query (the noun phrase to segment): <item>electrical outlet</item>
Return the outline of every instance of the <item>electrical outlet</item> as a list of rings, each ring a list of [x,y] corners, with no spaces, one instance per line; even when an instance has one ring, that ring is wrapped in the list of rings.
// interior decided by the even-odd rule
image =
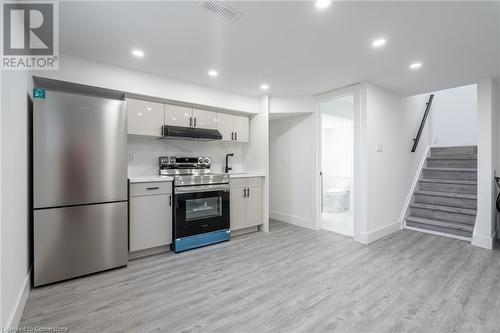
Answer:
[[[131,164],[135,163],[136,157],[135,153],[129,153],[128,160],[129,158],[129,163]]]
[[[383,152],[384,150],[384,145],[382,144],[378,144],[377,146],[377,150],[375,151],[379,152]]]

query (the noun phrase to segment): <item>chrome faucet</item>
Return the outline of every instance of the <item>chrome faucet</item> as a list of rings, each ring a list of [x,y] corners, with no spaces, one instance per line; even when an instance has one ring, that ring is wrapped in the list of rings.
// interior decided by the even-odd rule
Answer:
[[[232,167],[229,167],[228,163],[228,159],[231,155],[232,158],[234,155],[234,153],[229,153],[231,154],[227,154],[225,158],[225,173],[229,173],[230,170],[232,170]]]

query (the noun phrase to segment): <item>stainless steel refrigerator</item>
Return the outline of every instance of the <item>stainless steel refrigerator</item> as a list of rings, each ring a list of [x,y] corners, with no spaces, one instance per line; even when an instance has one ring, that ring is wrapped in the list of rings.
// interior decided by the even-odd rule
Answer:
[[[128,257],[127,150],[127,127],[126,112],[123,101],[46,91],[45,99],[35,99],[33,107],[33,237],[34,285],[38,286],[108,269],[126,265]]]

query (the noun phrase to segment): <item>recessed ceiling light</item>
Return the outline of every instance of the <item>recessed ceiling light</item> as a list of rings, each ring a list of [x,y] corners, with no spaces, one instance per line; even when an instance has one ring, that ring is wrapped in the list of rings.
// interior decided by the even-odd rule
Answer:
[[[143,114],[144,113],[140,112],[136,114],[139,116],[142,116]]]
[[[372,46],[376,48],[382,47],[382,46],[386,44],[386,39],[382,38],[378,38],[380,39],[376,39],[372,42]]]
[[[322,9],[329,7],[331,3],[331,0],[317,0],[315,4],[316,7]]]
[[[151,107],[147,107],[146,109],[147,111],[151,111],[153,109]]]
[[[269,89],[269,85],[264,83],[260,85],[260,89],[265,90]]]
[[[136,57],[140,58],[144,57],[145,54],[144,51],[138,49],[134,49],[133,51],[132,49],[132,55]]]
[[[212,77],[216,77],[218,76],[218,72],[215,70],[209,70],[208,73],[209,76]]]
[[[408,67],[412,70],[416,70],[421,68],[422,67],[422,63],[420,62],[415,62],[413,63]]]

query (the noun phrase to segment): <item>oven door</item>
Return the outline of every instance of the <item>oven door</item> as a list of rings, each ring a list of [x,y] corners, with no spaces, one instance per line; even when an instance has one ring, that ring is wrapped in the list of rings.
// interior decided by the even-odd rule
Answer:
[[[221,186],[210,185],[206,186],[193,186],[179,187],[175,189],[175,207],[173,228],[173,232],[175,239],[226,229],[230,227],[229,205],[230,191],[228,186]]]

